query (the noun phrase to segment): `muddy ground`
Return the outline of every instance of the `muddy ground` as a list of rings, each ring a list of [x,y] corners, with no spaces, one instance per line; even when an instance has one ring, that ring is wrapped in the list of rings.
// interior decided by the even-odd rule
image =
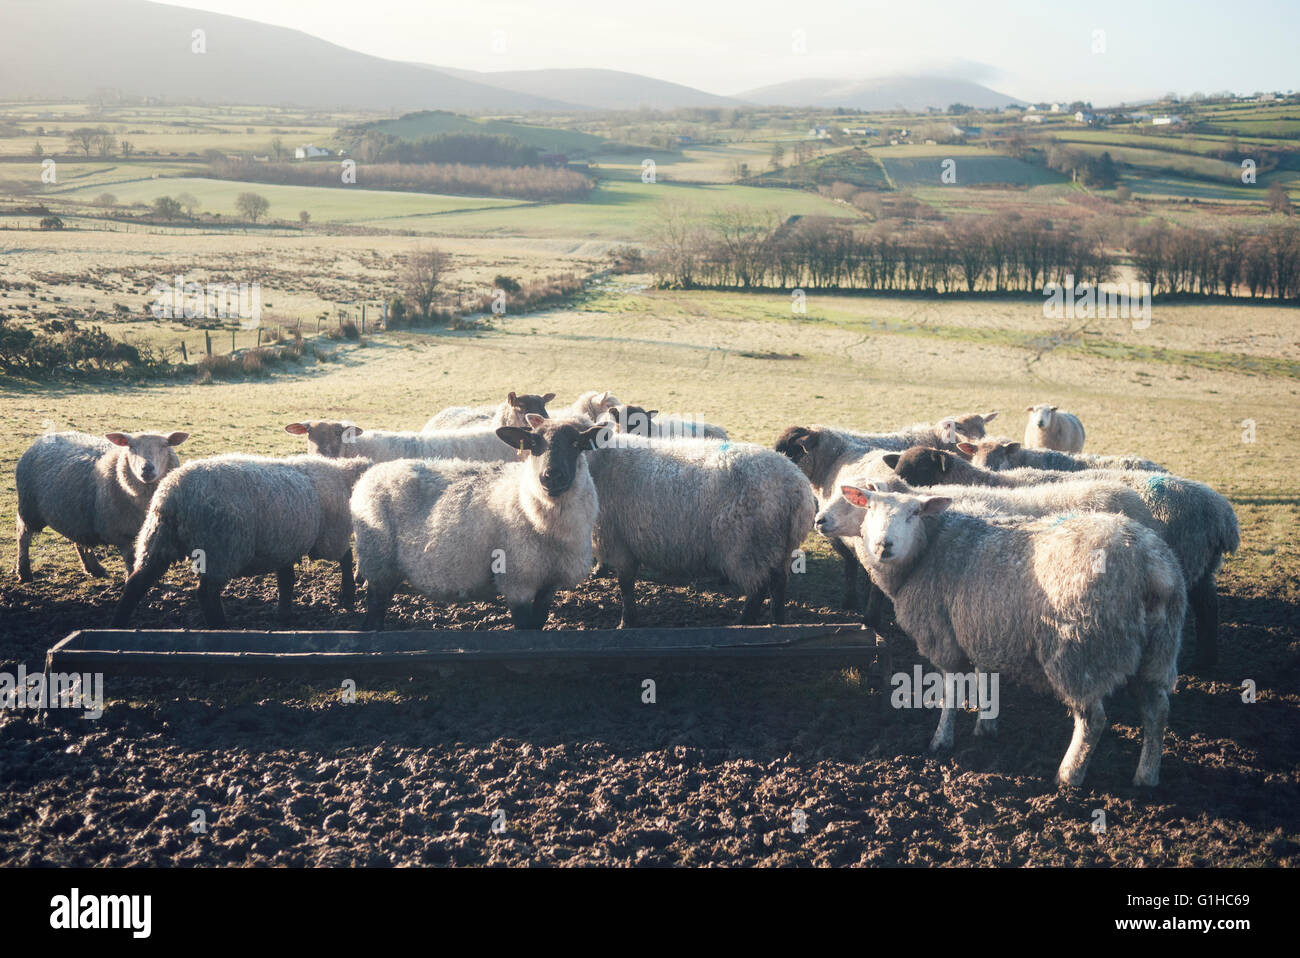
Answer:
[[[1223,594],[1220,666],[1205,677],[1184,676],[1174,697],[1160,787],[1148,795],[1129,785],[1141,744],[1135,709],[1125,693],[1108,706],[1112,721],[1083,788],[1059,791],[1052,781],[1072,728],[1062,705],[1027,690],[1003,687],[1000,738],[972,738],[973,713],[960,719],[955,752],[939,759],[925,752],[937,713],[900,710],[881,720],[873,687],[857,672],[839,669],[677,674],[455,672],[375,685],[358,676],[359,701],[342,705],[337,688],[267,681],[109,680],[103,718],[38,724],[27,711],[0,710],[0,864],[7,865],[1166,865],[1300,865],[1300,681],[1296,623],[1300,586],[1292,580],[1288,595]],[[7,575],[0,586],[0,670],[40,669],[46,647],[76,628],[103,625],[120,586],[54,570],[23,586]],[[646,624],[727,624],[738,618],[740,600],[727,594],[672,584],[643,587]],[[389,627],[507,628],[505,609],[491,602],[438,608],[415,596],[399,596]],[[556,605],[550,626],[614,627],[618,617],[613,582],[594,579]],[[337,573],[314,563],[300,579],[298,628],[337,628],[347,623],[332,598]],[[276,628],[271,577],[233,583],[225,601],[232,628]],[[132,624],[142,627],[202,627],[185,576],[176,573],[171,591],[155,591]],[[840,619],[830,573],[816,589],[793,588],[793,622]],[[909,671],[918,658],[909,640],[890,626],[895,669]],[[656,679],[657,703],[642,703],[642,679]],[[1242,703],[1240,682],[1255,679],[1258,702]],[[191,830],[198,809],[207,821],[206,833]]]

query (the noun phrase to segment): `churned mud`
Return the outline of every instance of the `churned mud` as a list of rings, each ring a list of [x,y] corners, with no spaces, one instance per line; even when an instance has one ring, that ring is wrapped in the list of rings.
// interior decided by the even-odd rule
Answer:
[[[852,669],[766,670],[726,674],[460,670],[376,685],[357,675],[357,702],[344,704],[337,684],[108,678],[104,716],[38,723],[27,710],[0,710],[0,864],[9,865],[1101,865],[1296,865],[1300,859],[1300,751],[1295,582],[1290,595],[1224,594],[1220,666],[1206,677],[1184,675],[1174,696],[1160,787],[1148,795],[1129,785],[1141,744],[1135,709],[1124,693],[1108,706],[1112,722],[1082,789],[1060,791],[1052,780],[1071,733],[1065,709],[1049,698],[1004,685],[999,739],[972,738],[973,713],[960,719],[954,753],[933,758],[925,750],[937,716],[933,711],[877,710],[877,689]],[[103,625],[120,586],[56,572],[22,587],[9,577],[0,588],[0,670],[39,669],[47,646],[76,628]],[[677,585],[642,586],[646,625],[726,624],[737,619],[741,602],[731,595]],[[434,606],[417,596],[398,596],[389,627],[508,628],[500,603]],[[615,627],[619,613],[613,581],[594,579],[556,605],[550,627]],[[298,629],[357,627],[333,602],[337,572],[314,563],[300,579]],[[233,583],[225,602],[231,628],[275,629],[273,577]],[[153,593],[132,624],[141,627],[202,627],[184,576]],[[908,672],[918,659],[907,637],[890,628],[895,669]],[[841,619],[844,613],[810,602],[792,606],[793,622]],[[1242,702],[1243,679],[1254,679],[1258,701]],[[655,703],[642,702],[646,678],[655,680]]]

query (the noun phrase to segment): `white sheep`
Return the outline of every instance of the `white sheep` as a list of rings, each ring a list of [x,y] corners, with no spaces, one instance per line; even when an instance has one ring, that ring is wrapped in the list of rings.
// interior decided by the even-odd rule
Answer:
[[[1048,449],[1069,453],[1078,453],[1082,451],[1085,440],[1085,430],[1079,418],[1071,413],[1059,410],[1057,406],[1046,404],[1026,406],[1028,416],[1023,445],[1032,448]]]
[[[311,474],[290,460],[232,454],[191,461],[168,475],[159,485],[136,542],[136,563],[112,618],[113,628],[125,627],[136,606],[172,563],[184,559],[192,560],[199,579],[197,597],[208,628],[223,628],[226,620],[219,595],[232,578],[276,572],[281,616],[291,612],[295,562],[315,549],[323,531],[321,501]]]
[[[345,421],[309,420],[287,424],[284,428],[287,433],[306,437],[308,453],[331,458],[365,458],[377,463],[405,459],[460,459],[478,461],[507,461],[517,458],[516,453],[500,441],[494,428],[470,428],[432,433],[423,433],[368,430]]]
[[[77,432],[46,434],[35,441],[20,458],[15,471],[18,502],[16,527],[17,555],[14,570],[21,582],[31,581],[30,546],[32,536],[48,526],[73,542],[85,572],[99,578],[107,575],[91,548],[103,543],[118,548],[129,573],[133,565],[133,545],[158,482],[180,465],[174,448],[188,438],[189,433],[108,433],[104,438]]]
[[[555,411],[553,418],[562,419],[590,419],[593,423],[599,420],[611,409],[619,404],[619,400],[607,391],[587,391],[578,396],[572,404],[564,409]]]
[[[636,625],[635,576],[642,566],[693,574],[717,573],[746,596],[741,622],[757,622],[764,598],[770,596],[774,623],[784,621],[785,592],[792,555],[810,531],[816,503],[804,476],[784,457],[756,445],[695,439],[661,441],[619,433],[591,456],[590,467],[602,505],[595,532],[597,560],[617,573],[622,600],[621,628]]]
[[[1240,543],[1239,525],[1230,501],[1204,483],[1169,474],[1132,470],[1089,470],[1072,472],[1023,468],[994,471],[982,468],[946,450],[915,448],[903,454],[891,464],[898,475],[914,487],[950,484],[1017,487],[1082,480],[1119,482],[1137,491],[1155,518],[1165,524],[1167,540],[1180,562],[1187,585],[1197,636],[1195,666],[1205,668],[1215,663],[1217,656],[1218,610],[1216,576],[1224,554],[1236,551]]]
[[[602,420],[611,422],[617,432],[658,439],[695,438],[726,440],[729,436],[724,428],[687,416],[661,416],[657,410],[647,410],[640,406],[620,404],[611,408]]]
[[[1075,732],[1056,775],[1061,784],[1080,785],[1096,743],[1106,726],[1104,698],[1126,684],[1134,690],[1143,722],[1143,745],[1133,783],[1145,786],[1157,785],[1162,745],[1186,608],[1185,584],[1175,556],[1157,534],[1123,516],[1101,512],[1018,521],[991,522],[950,509],[951,499],[882,492],[869,487],[844,486],[844,497],[864,510],[857,553],[893,604],[898,625],[916,642],[920,652],[948,676],[971,668],[1051,690],[1073,713]],[[951,747],[957,700],[946,698],[930,748],[938,750]],[[990,734],[995,728],[982,716],[976,726],[976,734]]]
[[[1088,469],[1115,469],[1160,472],[1169,472],[1166,468],[1148,459],[1132,455],[1115,456],[1081,453],[1067,453],[1054,450],[1025,448],[1021,443],[1002,439],[987,439],[977,442],[958,442],[957,449],[958,453],[975,464],[991,470],[1011,469],[1024,467],[1060,471],[1080,471]]]
[[[500,427],[498,441],[527,453],[525,461],[495,464],[429,460],[406,460],[375,465],[357,484],[351,502],[359,570],[368,585],[364,630],[380,629],[394,591],[403,580],[430,598],[449,600],[503,594],[517,629],[543,628],[554,592],[575,587],[592,572],[592,533],[599,501],[584,455],[603,430],[594,426],[531,416],[532,428]]]
[[[505,401],[497,405],[488,405],[472,407],[449,407],[436,414],[422,428],[421,432],[437,432],[475,427],[482,428],[490,427],[494,429],[506,425],[524,427],[528,413],[548,416],[546,404],[555,398],[555,393],[518,395],[511,391]]]

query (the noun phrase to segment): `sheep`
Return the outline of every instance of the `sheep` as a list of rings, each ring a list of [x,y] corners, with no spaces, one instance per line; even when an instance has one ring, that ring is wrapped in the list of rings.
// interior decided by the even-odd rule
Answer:
[[[998,470],[1024,467],[1062,471],[1081,471],[1087,469],[1116,469],[1159,472],[1168,472],[1166,468],[1148,459],[1131,455],[1113,456],[1080,453],[1072,454],[1053,450],[1026,448],[1020,443],[1002,439],[988,439],[978,442],[959,442],[956,447],[959,454],[976,464],[990,470]]]
[[[877,491],[914,495],[923,494],[951,499],[953,509],[994,520],[999,517],[1038,517],[1061,514],[1091,512],[1109,512],[1123,515],[1165,537],[1166,526],[1154,516],[1144,500],[1136,491],[1121,483],[1088,479],[1016,488],[997,488],[967,485],[943,485],[915,488],[893,473],[886,476],[871,468],[855,477],[845,477],[846,484],[863,487],[869,482]],[[815,520],[815,529],[824,536],[854,537],[861,525],[861,509],[839,495],[820,510]]]
[[[226,625],[220,595],[228,580],[276,571],[281,617],[291,612],[295,562],[330,537],[312,472],[292,460],[229,454],[190,462],[171,473],[159,485],[136,542],[136,563],[113,615],[113,628],[125,627],[139,602],[173,562],[192,557],[199,580],[197,599],[209,629]]]
[[[1033,448],[1041,448],[1070,453],[1078,453],[1082,451],[1085,440],[1085,430],[1079,418],[1072,413],[1061,411],[1054,405],[1040,404],[1026,407],[1028,417],[1024,438],[1024,445]]]
[[[1207,669],[1217,662],[1218,611],[1216,577],[1224,554],[1235,552],[1240,544],[1239,525],[1230,501],[1205,484],[1173,475],[1131,470],[1094,470],[1070,472],[1021,468],[996,472],[981,468],[950,452],[916,447],[892,462],[889,454],[883,459],[911,486],[931,486],[939,483],[1014,487],[1079,480],[1116,481],[1133,488],[1143,499],[1154,517],[1166,525],[1168,542],[1179,559],[1187,585],[1197,638],[1194,666]]]
[[[73,542],[85,573],[100,578],[108,576],[91,548],[103,543],[118,548],[129,574],[134,562],[133,544],[159,481],[180,465],[175,449],[190,436],[186,432],[126,434],[114,431],[102,437],[76,432],[46,434],[34,442],[17,462],[15,477],[18,500],[16,528],[17,554],[14,571],[21,582],[31,582],[30,547],[32,536],[48,526]]]
[[[1104,698],[1127,683],[1134,690],[1143,723],[1143,745],[1133,782],[1141,787],[1158,785],[1162,745],[1186,609],[1185,585],[1176,557],[1156,533],[1123,516],[1101,512],[997,524],[950,509],[949,498],[888,493],[845,485],[844,498],[865,510],[857,543],[860,558],[893,603],[898,624],[917,644],[919,651],[945,674],[945,700],[930,747],[936,751],[951,747],[958,697],[950,676],[973,668],[1051,691],[1072,711],[1075,733],[1056,774],[1060,784],[1081,785],[1096,744],[1106,725]],[[975,734],[993,734],[995,726],[981,715]]]
[[[593,425],[529,416],[530,428],[507,426],[496,430],[501,444],[529,453],[524,461],[491,464],[460,461],[405,460],[373,466],[358,483],[350,499],[359,569],[368,586],[363,630],[380,630],[394,591],[403,580],[428,597],[445,600],[503,594],[517,629],[543,629],[555,591],[573,588],[590,574],[598,499],[585,456],[603,430]]]
[[[784,431],[775,444],[775,450],[791,459],[810,480],[820,507],[824,507],[838,495],[840,471],[871,453],[883,450],[903,450],[915,445],[940,446],[957,442],[959,423],[965,423],[964,428],[982,433],[984,424],[997,415],[996,411],[985,416],[970,414],[959,417],[947,417],[934,424],[919,424],[890,434],[867,434],[823,426],[791,426]],[[844,562],[844,608],[855,611],[858,606],[857,583],[862,570],[851,549],[832,537],[831,545]],[[865,613],[866,622],[876,628],[884,616],[884,596],[868,580]]]
[[[745,595],[741,622],[757,622],[765,596],[770,596],[773,623],[783,623],[787,578],[792,555],[811,530],[816,504],[805,477],[788,459],[757,445],[689,439],[659,441],[619,433],[591,457],[590,468],[602,504],[594,535],[597,560],[617,573],[622,603],[621,629],[636,625],[635,584],[637,571],[642,565],[697,574],[718,573]]]
[[[450,407],[439,412],[426,423],[421,432],[437,432],[477,427],[524,426],[526,414],[538,414],[547,418],[546,404],[555,398],[555,393],[517,395],[513,390],[501,404],[472,407]]]
[[[321,520],[319,533],[307,558],[334,561],[339,564],[341,578],[339,605],[345,609],[351,609],[355,599],[355,584],[351,543],[352,527],[350,500],[352,491],[360,477],[372,464],[371,460],[362,458],[330,459],[306,453],[280,460],[304,472],[312,482],[319,500]]]
[[[287,433],[306,437],[308,452],[329,458],[365,458],[377,463],[401,459],[454,458],[477,461],[507,461],[516,458],[515,452],[500,441],[494,428],[470,428],[434,433],[422,433],[367,430],[344,421],[308,420],[289,424],[284,427]]]
[[[607,413],[608,418],[618,432],[654,438],[698,438],[726,440],[728,435],[724,428],[690,417],[670,416],[660,416],[657,410],[646,410],[640,406],[621,404],[613,407]]]
[[[585,418],[595,422],[599,420],[611,409],[619,404],[619,400],[607,391],[588,391],[580,395],[570,406],[556,412],[553,418],[562,419],[580,419]]]

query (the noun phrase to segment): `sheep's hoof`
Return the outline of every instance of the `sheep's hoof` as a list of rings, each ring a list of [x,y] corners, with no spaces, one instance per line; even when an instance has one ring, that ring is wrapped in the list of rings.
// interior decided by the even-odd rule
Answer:
[[[938,735],[934,735],[930,741],[929,746],[929,751],[933,753],[937,753],[950,751],[953,747],[953,738],[944,738]]]
[[[1059,787],[1077,787],[1082,784],[1084,777],[1084,770],[1076,768],[1067,770],[1063,768],[1058,771],[1057,779]]]
[[[20,582],[29,583],[33,581],[33,576],[30,570],[25,571],[21,570],[16,570],[16,574]]]
[[[1153,788],[1157,786],[1159,780],[1158,773],[1151,775],[1149,779],[1140,772],[1135,774],[1132,784],[1136,787]]]

